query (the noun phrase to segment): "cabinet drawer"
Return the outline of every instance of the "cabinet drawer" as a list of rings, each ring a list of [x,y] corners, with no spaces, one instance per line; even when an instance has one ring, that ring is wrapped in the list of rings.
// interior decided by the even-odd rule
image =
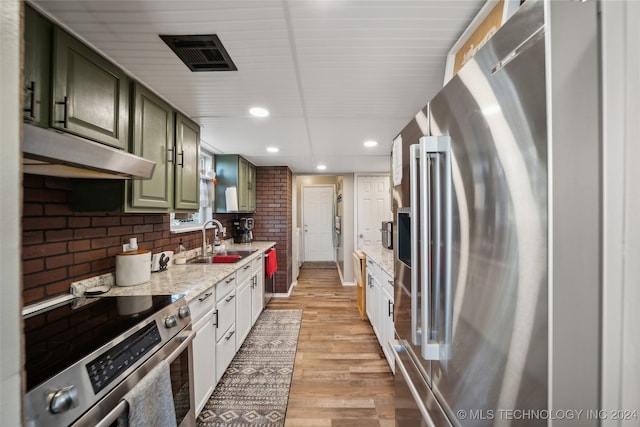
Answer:
[[[252,265],[252,271],[255,273],[260,273],[261,269],[262,271],[264,267],[264,254],[261,253],[258,257],[253,260]]]
[[[223,375],[236,353],[235,336],[235,324],[232,324],[225,332],[217,343],[216,346],[216,382],[218,382]]]
[[[366,270],[368,274],[370,274],[375,277],[378,277],[380,269],[377,263],[376,263],[369,257],[367,257],[366,262]]]
[[[379,279],[378,279],[383,289],[385,290],[392,296],[394,295],[393,284],[393,277],[389,275],[386,271],[381,268],[380,267],[380,272]]]
[[[234,272],[218,283],[216,285],[216,291],[217,301],[220,301],[224,297],[231,291],[235,289],[236,285],[236,277]]]
[[[251,277],[253,270],[252,265],[253,267],[253,262],[250,262],[245,265],[239,268],[236,272],[236,281],[237,285],[241,285],[250,277]]]
[[[217,304],[217,318],[216,341],[220,341],[224,334],[231,325],[235,323],[236,309],[236,294],[235,289],[222,298]]]
[[[189,303],[189,308],[191,313],[191,317],[193,324],[197,321],[208,311],[215,308],[216,299],[215,296],[215,287],[211,287],[203,292],[191,301]]]

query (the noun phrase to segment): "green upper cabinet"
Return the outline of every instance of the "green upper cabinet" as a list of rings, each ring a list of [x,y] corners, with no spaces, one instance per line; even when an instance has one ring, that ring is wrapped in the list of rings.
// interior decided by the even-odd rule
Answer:
[[[256,203],[255,182],[255,166],[239,155],[216,155],[216,179],[217,183],[215,187],[216,196],[215,201],[215,209],[216,213],[222,213],[231,212],[227,209],[225,192],[227,187],[237,187],[238,208],[238,212],[255,212]]]
[[[129,80],[124,72],[97,53],[61,29],[56,27],[54,31],[53,82],[51,106],[51,127],[65,131],[122,149],[128,150],[128,126]]]
[[[132,153],[156,162],[156,166],[151,179],[111,180],[73,179],[74,196],[73,201],[74,210],[83,211],[146,213],[180,211],[194,212],[199,210],[200,181],[199,170],[199,126],[181,114],[174,111],[172,107],[141,84],[134,83],[132,91],[134,102],[131,116],[132,130]]]
[[[238,190],[239,188],[238,200],[239,210],[243,212],[255,212],[255,202],[256,198],[255,191],[255,166],[240,156],[238,166],[239,170],[238,175]]]
[[[51,67],[53,24],[47,20],[25,3],[24,36],[24,121],[43,127],[49,127],[49,99]]]
[[[199,211],[200,179],[199,162],[200,130],[199,125],[191,121],[180,113],[176,113],[175,131],[175,211]]]
[[[174,184],[174,111],[172,107],[142,85],[136,83],[133,87],[134,109],[133,114],[132,153],[157,163],[152,178],[148,180],[135,179],[131,181],[131,208],[152,208],[169,209],[173,208]]]

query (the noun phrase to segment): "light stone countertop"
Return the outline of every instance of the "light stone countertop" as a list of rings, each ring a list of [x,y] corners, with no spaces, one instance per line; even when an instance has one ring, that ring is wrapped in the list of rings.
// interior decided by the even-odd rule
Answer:
[[[394,267],[393,250],[384,248],[379,244],[376,245],[367,245],[361,248],[361,249],[369,259],[370,258],[384,270],[388,274],[393,278],[394,274]]]
[[[267,242],[255,241],[250,244],[233,244],[225,243],[227,250],[241,250],[258,249],[255,253],[235,263],[197,264],[172,265],[165,271],[151,273],[151,278],[149,282],[140,285],[130,286],[112,286],[110,290],[99,296],[133,296],[156,295],[168,295],[183,294],[188,302],[212,286],[218,283],[243,266],[251,262],[270,248],[275,246],[276,242]],[[113,274],[105,275],[72,284],[72,293],[78,296],[83,295],[85,290],[91,287],[96,286],[113,284]]]

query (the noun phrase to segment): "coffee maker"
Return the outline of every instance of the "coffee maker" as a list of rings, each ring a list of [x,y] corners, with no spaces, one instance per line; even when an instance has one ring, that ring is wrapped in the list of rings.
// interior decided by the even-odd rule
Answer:
[[[253,238],[252,231],[254,227],[254,222],[253,218],[242,218],[238,219],[234,219],[232,223],[233,231],[233,235],[234,243],[251,243]]]

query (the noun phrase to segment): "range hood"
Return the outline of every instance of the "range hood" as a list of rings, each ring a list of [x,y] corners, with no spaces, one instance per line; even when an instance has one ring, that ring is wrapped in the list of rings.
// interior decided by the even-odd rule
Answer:
[[[72,135],[24,123],[23,128],[23,173],[73,178],[116,179],[124,179],[137,178],[148,179],[152,177],[156,163],[124,151]]]

